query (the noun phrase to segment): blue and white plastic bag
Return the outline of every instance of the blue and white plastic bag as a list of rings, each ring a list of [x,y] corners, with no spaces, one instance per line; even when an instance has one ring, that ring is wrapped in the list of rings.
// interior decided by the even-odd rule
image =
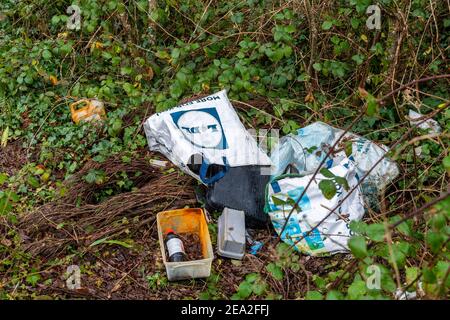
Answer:
[[[318,173],[298,204],[298,208],[294,210],[281,236],[282,240],[301,252],[312,255],[322,255],[348,251],[347,241],[351,235],[349,224],[351,220],[360,220],[364,214],[364,209],[361,192],[359,187],[349,195],[347,199],[342,201],[349,193],[341,186],[337,186],[337,193],[330,199],[324,197],[319,187],[320,180],[329,179]],[[285,174],[273,179],[267,187],[266,198],[266,211],[269,215],[275,230],[280,234],[289,213],[311,179],[312,175]],[[355,165],[350,159],[345,159],[340,163],[329,169],[334,175],[347,179],[349,190],[358,183]],[[337,207],[334,213],[329,213]]]
[[[278,176],[284,173],[289,164],[294,165],[301,175],[313,173],[326,155],[331,147],[344,132],[343,130],[333,127],[321,122],[316,122],[312,124],[297,130],[297,134],[291,134],[281,138],[277,147],[272,151],[271,156],[274,165],[272,173],[272,177]],[[339,163],[344,159],[351,156],[354,160],[356,172],[360,178],[389,150],[385,145],[378,144],[348,131],[340,141],[336,147],[336,151],[327,160],[325,165],[330,168]],[[363,185],[363,189],[371,187],[374,192],[380,191],[398,175],[399,171],[395,162],[385,157],[372,171],[365,180]]]
[[[185,172],[196,178],[205,184],[209,185],[222,178],[230,167],[253,165],[270,166],[272,161],[258,146],[256,142],[240,121],[238,116],[226,95],[226,91],[222,90],[218,93],[183,104],[164,112],[152,115],[144,124],[144,130],[146,134],[150,150],[159,151]],[[208,170],[213,164],[220,168],[211,174]],[[200,170],[194,170],[188,164],[197,164]]]
[[[353,220],[359,220],[363,217],[365,210],[365,204],[373,208],[377,208],[378,202],[377,196],[399,173],[396,163],[385,157],[371,172],[352,194],[344,201],[347,191],[340,188],[334,197],[327,200],[317,185],[324,177],[318,174],[299,203],[301,211],[294,210],[281,237],[286,243],[295,244],[295,248],[302,252],[313,255],[327,254],[348,251],[347,241],[351,234],[348,223]],[[317,168],[336,141],[345,132],[321,122],[317,122],[298,130],[296,135],[292,134],[281,138],[277,147],[272,151],[271,158],[273,163],[272,180],[267,189],[265,210],[269,215],[276,230],[279,234],[292,207],[290,204],[282,206],[274,203],[273,197],[284,199],[299,197]],[[350,189],[357,185],[360,178],[366,174],[379,159],[383,157],[388,150],[386,146],[380,145],[349,132],[345,134],[324,164],[331,172],[346,179]],[[315,228],[320,221],[335,207],[339,208],[319,226]],[[299,172],[295,175],[284,175],[287,169],[293,166]],[[298,239],[314,229],[305,239],[297,243]]]

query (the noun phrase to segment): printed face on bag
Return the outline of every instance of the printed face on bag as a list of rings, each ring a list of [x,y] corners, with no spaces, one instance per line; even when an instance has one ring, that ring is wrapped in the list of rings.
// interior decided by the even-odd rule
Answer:
[[[228,148],[226,140],[220,120],[220,119],[215,108],[206,108],[195,110],[174,112],[171,115],[174,122],[181,131],[187,140],[188,140],[193,144],[201,148],[222,149]]]

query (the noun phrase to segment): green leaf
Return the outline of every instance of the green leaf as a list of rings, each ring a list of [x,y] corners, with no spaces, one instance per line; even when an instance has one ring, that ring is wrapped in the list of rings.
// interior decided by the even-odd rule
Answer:
[[[355,236],[351,238],[350,238],[348,242],[348,245],[353,255],[358,258],[362,259],[366,257],[368,253],[367,251],[367,247],[365,238],[362,236]]]
[[[443,160],[443,165],[449,175],[450,173],[450,155],[446,156]]]
[[[446,225],[446,218],[444,214],[445,213],[436,213],[431,219],[430,223],[433,229],[437,231],[438,231],[445,227]],[[0,185],[1,183],[1,177],[0,179]]]
[[[34,188],[38,188],[40,185],[39,180],[33,176],[28,176],[27,180],[28,184]]]
[[[105,182],[106,176],[105,172],[101,170],[91,169],[90,169],[88,173],[84,178],[86,182],[90,184],[95,183],[98,185],[99,185]]]
[[[316,291],[308,291],[306,294],[305,299],[308,300],[323,300],[323,296],[320,292]]]
[[[270,272],[274,279],[280,281],[283,279],[284,275],[284,273],[281,267],[280,267],[274,263],[271,263],[266,266],[267,271]]]
[[[419,273],[419,268],[415,267],[406,267],[405,269],[406,277],[406,281],[407,285],[411,284],[412,282],[413,281],[418,277]]]
[[[352,60],[356,62],[357,65],[361,65],[364,61],[364,56],[359,54],[354,55],[352,56]]]
[[[266,282],[260,279],[258,279],[252,286],[252,290],[255,295],[260,296],[264,294],[266,290],[267,285]]]
[[[366,98],[367,106],[367,112],[366,110],[367,115],[371,117],[376,115],[377,113],[378,115],[378,104],[376,98],[370,94],[368,94]]]
[[[348,294],[349,298],[353,300],[357,299],[366,294],[367,290],[366,283],[362,280],[356,280],[349,286],[348,290]]]
[[[335,176],[329,169],[325,168],[321,168],[320,172],[324,177],[329,178],[334,178]]]
[[[336,290],[332,290],[327,293],[326,300],[342,300],[344,298],[342,293]]]
[[[321,180],[319,183],[319,188],[322,192],[326,199],[330,200],[331,199],[334,197],[337,191],[337,189],[335,183],[331,180]]]
[[[42,53],[42,57],[46,60],[49,60],[52,56],[51,52],[50,51],[46,49],[46,51],[45,49]]]
[[[372,240],[379,242],[384,240],[385,230],[384,225],[380,223],[376,223],[378,224],[371,224],[367,226],[366,232],[367,236]]]
[[[26,278],[26,282],[30,284],[30,285],[34,287],[41,278],[41,276],[37,273],[31,273],[33,274],[29,274]]]
[[[434,271],[427,267],[426,267],[422,269],[423,279],[425,283],[427,283],[431,284],[436,283],[437,279],[436,275],[434,272]]]
[[[93,247],[102,244],[114,244],[122,246],[126,248],[130,248],[134,247],[130,244],[122,241],[116,240],[107,240],[107,237],[100,239],[93,242],[90,246],[91,247]]]
[[[427,233],[426,238],[426,242],[429,247],[433,253],[438,253],[441,249],[442,244],[443,244],[446,239],[446,237],[442,234],[443,233],[431,231]]]
[[[287,204],[287,201],[285,201],[273,195],[271,197],[274,205],[277,206],[282,206]]]
[[[349,185],[347,180],[343,177],[336,176],[334,179],[335,182],[341,186],[347,191],[349,190]]]
[[[351,156],[353,152],[352,148],[353,146],[353,145],[352,141],[349,141],[345,142],[345,153],[347,157]]]
[[[251,295],[252,291],[252,285],[248,282],[247,281],[243,281],[239,286],[238,290],[238,294],[241,299],[245,299],[249,297]]]
[[[8,179],[8,175],[4,173],[0,173],[0,185],[1,185]]]
[[[258,273],[251,273],[247,275],[246,276],[245,281],[250,283],[254,283],[255,281],[259,279],[259,277],[260,277]]]
[[[324,30],[328,30],[332,28],[333,24],[333,22],[331,21],[324,21],[322,25],[322,29]]]
[[[412,236],[412,232],[410,224],[412,223],[410,221],[406,221],[404,222],[403,222],[396,227],[398,231],[407,236]],[[395,216],[390,219],[390,223],[395,223],[401,220],[401,217],[397,215],[398,216]]]
[[[319,72],[322,70],[322,64],[320,63],[314,63],[313,66],[314,69]]]
[[[364,222],[362,221],[352,220],[350,223],[349,228],[350,226],[350,230],[354,231],[356,233],[361,234],[365,233],[368,225]]]
[[[170,93],[173,98],[179,98],[183,93],[183,88],[180,81],[175,81],[170,87]]]

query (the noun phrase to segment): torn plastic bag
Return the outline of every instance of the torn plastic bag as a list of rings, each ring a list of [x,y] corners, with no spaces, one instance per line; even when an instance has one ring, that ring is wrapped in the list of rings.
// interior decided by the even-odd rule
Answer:
[[[268,216],[264,212],[264,197],[266,185],[270,181],[269,168],[260,166],[241,166],[239,167],[231,167],[223,178],[215,182],[208,188],[206,196],[206,209],[209,211],[221,211],[226,207],[237,210],[244,211],[246,217],[245,222],[246,226],[250,228],[262,228],[268,223]]]
[[[270,159],[258,146],[256,142],[240,121],[238,116],[227,97],[225,89],[215,94],[186,103],[164,112],[155,114],[146,120],[144,127],[150,150],[159,151],[186,173],[191,175],[207,185],[211,185],[225,176],[230,168],[241,166],[271,165]]]
[[[338,185],[336,194],[330,199],[326,199],[319,188],[320,180],[328,179],[319,173],[309,187],[299,202],[297,207],[293,212],[281,236],[282,240],[301,252],[316,256],[348,251],[347,241],[352,234],[348,224],[353,220],[360,220],[364,214],[364,209],[361,192],[359,187],[352,192],[347,199],[343,200],[348,193],[342,186]],[[280,234],[282,229],[291,210],[312,177],[312,174],[303,176],[296,174],[286,174],[275,178],[267,185],[265,210],[269,216],[277,233]],[[352,160],[345,158],[340,163],[328,169],[336,176],[344,177],[348,184],[349,190],[358,184],[358,180],[355,166]],[[330,211],[338,206],[336,211],[330,215]],[[320,223],[327,215],[329,215],[324,221]]]
[[[276,177],[284,173],[289,166],[293,166],[298,170],[299,174],[304,175],[313,173],[326,155],[335,142],[345,131],[333,127],[321,122],[317,122],[298,130],[296,135],[291,134],[281,138],[277,147],[272,151],[271,158],[274,165],[272,173],[272,177]],[[351,156],[354,161],[355,169],[358,177],[365,175],[368,171],[389,149],[385,145],[378,144],[350,132],[345,134],[336,147],[336,151],[330,155],[329,159],[325,163],[326,167],[330,168],[339,163],[344,159]],[[362,189],[366,199],[372,208],[378,208],[378,201],[377,197],[378,193],[398,175],[399,171],[396,163],[391,160],[384,158],[371,172],[362,184]]]
[[[432,119],[428,119],[422,123],[418,124],[422,120],[416,120],[425,116],[421,114],[410,109],[408,115],[410,122],[411,125],[418,126],[420,129],[427,130],[431,133],[440,133],[442,130],[439,124],[436,120]]]

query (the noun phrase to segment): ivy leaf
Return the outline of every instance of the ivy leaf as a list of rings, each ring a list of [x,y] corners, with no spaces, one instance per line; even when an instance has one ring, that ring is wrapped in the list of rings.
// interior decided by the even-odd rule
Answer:
[[[318,63],[314,63],[313,66],[314,69],[319,72],[322,70],[322,64]]]
[[[350,238],[348,242],[348,245],[353,255],[358,258],[362,259],[366,257],[368,253],[367,251],[367,247],[365,238],[362,236],[355,236],[351,238]]]
[[[252,291],[252,287],[250,283],[246,281],[243,281],[239,286],[238,290],[238,294],[241,299],[245,299],[249,297],[251,295]]]
[[[331,21],[324,21],[322,25],[322,29],[324,30],[328,30],[332,28],[333,24],[333,22]]]
[[[260,279],[256,281],[255,282],[252,286],[252,290],[255,295],[260,296],[266,291],[266,282]]]
[[[51,52],[50,51],[46,49],[46,51],[45,49],[42,53],[42,57],[46,60],[49,60],[52,56]]]
[[[102,170],[91,169],[88,173],[84,178],[86,182],[90,184],[95,183],[98,185],[102,184],[105,181],[106,175]]]
[[[266,266],[267,271],[270,272],[274,279],[280,281],[283,279],[284,273],[281,267],[280,267],[274,263],[271,263]]]
[[[319,183],[319,188],[322,192],[326,199],[330,200],[331,199],[334,197],[337,191],[335,183],[331,180],[321,180]]]
[[[357,65],[361,65],[364,61],[364,56],[359,54],[354,55],[352,56],[352,60],[356,62]]]

